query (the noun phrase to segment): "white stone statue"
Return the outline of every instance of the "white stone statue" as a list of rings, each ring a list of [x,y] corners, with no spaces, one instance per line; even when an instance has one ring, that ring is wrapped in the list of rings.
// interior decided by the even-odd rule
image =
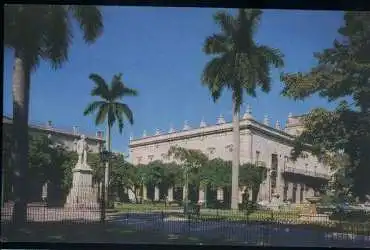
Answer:
[[[87,158],[88,144],[87,144],[85,135],[81,135],[81,139],[77,141],[76,148],[76,149],[78,156],[78,165],[87,165]]]

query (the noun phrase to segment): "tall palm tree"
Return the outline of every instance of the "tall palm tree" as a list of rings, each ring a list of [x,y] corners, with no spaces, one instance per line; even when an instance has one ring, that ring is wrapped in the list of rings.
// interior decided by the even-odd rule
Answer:
[[[244,89],[248,96],[256,97],[256,88],[259,87],[265,92],[269,92],[271,83],[270,70],[271,66],[278,68],[283,66],[283,57],[279,50],[263,45],[258,44],[254,39],[262,14],[262,10],[251,10],[239,9],[237,16],[233,16],[224,11],[218,12],[214,15],[215,22],[220,26],[221,32],[207,37],[204,44],[203,50],[206,55],[212,55],[213,57],[205,66],[202,76],[202,84],[208,87],[215,103],[219,99],[224,89],[231,90],[232,94],[233,110],[233,135],[234,147],[232,161],[232,196],[231,207],[236,210],[238,206],[238,182],[240,158],[240,148],[239,115],[240,107],[243,102]]]
[[[84,39],[86,43],[92,43],[99,37],[103,30],[102,16],[99,8],[91,6],[39,5],[32,5],[13,4],[4,6],[4,47],[11,49],[14,53],[13,80],[13,121],[14,131],[13,152],[12,159],[14,167],[15,187],[15,206],[13,215],[13,219],[18,223],[24,223],[26,219],[27,193],[27,173],[28,165],[27,161],[28,147],[28,123],[30,91],[30,75],[34,69],[35,71],[41,60],[49,61],[53,69],[60,68],[64,62],[68,61],[68,52],[73,38],[72,27],[72,19],[77,21],[84,35]]]
[[[88,77],[95,83],[90,95],[99,97],[101,100],[90,103],[84,111],[84,115],[90,115],[97,111],[95,120],[96,126],[107,122],[107,148],[108,152],[111,152],[111,129],[117,120],[118,124],[119,132],[122,133],[125,119],[129,121],[131,125],[134,123],[133,114],[128,105],[119,101],[126,96],[137,96],[138,92],[135,90],[127,87],[122,81],[122,73],[113,76],[112,82],[109,86],[104,79],[97,74],[92,74]],[[109,161],[108,159],[105,169],[105,179],[104,188],[105,186],[104,198],[105,204],[108,204],[109,167]]]

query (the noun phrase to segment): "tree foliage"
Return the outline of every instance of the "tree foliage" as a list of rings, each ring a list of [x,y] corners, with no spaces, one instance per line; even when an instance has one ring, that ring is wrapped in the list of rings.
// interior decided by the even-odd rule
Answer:
[[[240,177],[239,178],[240,184],[240,188],[244,186],[252,190],[252,201],[255,202],[257,201],[258,195],[260,188],[260,186],[266,178],[267,176],[267,169],[264,167],[259,167],[254,164],[249,163],[241,165]]]
[[[259,87],[265,92],[269,92],[271,83],[270,70],[270,66],[279,67],[283,67],[283,56],[279,50],[265,45],[260,45],[254,40],[263,12],[256,9],[251,10],[245,9],[238,9],[238,16],[233,16],[224,11],[217,12],[214,16],[215,22],[220,26],[221,32],[207,37],[204,43],[203,50],[205,54],[214,56],[205,66],[202,77],[202,83],[209,88],[211,94],[215,102],[219,99],[224,89],[228,89],[232,91],[236,102],[235,108],[237,112],[240,106],[243,102],[243,95],[244,91],[251,96],[256,96],[256,88]]]
[[[337,108],[331,111],[321,108],[313,109],[304,119],[305,131],[298,138],[293,153],[293,158],[297,158],[304,149],[306,144],[311,144],[313,153],[321,158],[330,152],[336,153],[341,150],[350,158],[346,173],[353,181],[352,192],[361,199],[364,199],[366,194],[370,192],[370,185],[366,177],[370,175],[370,98],[370,16],[368,12],[346,12],[344,16],[345,23],[338,31],[340,39],[335,40],[332,47],[314,55],[318,64],[306,73],[282,74],[282,80],[285,84],[282,94],[290,98],[303,100],[313,95],[317,94],[331,102],[335,101],[339,102]]]
[[[204,166],[204,167],[200,169],[200,176],[201,182],[215,190],[218,188],[223,188],[230,187],[231,185],[231,161],[224,161],[224,160],[220,158],[216,158],[211,160]]]
[[[106,84],[108,83],[99,75],[94,73],[88,77],[94,82],[95,85],[91,92],[91,95],[99,97],[101,100],[92,102],[88,105],[84,111],[85,116],[96,112],[96,117],[95,121],[96,125],[102,125],[106,120],[110,129],[117,120],[118,123],[119,131],[121,134],[124,126],[124,120],[129,121],[132,125],[134,122],[133,113],[127,104],[120,102],[120,100],[126,96],[137,96],[138,94],[137,90],[129,88],[123,83],[122,78],[122,73],[114,75],[110,85]]]

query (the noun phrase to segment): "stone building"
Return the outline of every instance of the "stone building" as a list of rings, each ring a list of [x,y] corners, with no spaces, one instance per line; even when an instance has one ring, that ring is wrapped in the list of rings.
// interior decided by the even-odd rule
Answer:
[[[272,126],[267,115],[264,118],[263,122],[256,121],[251,114],[251,107],[249,106],[240,121],[240,163],[256,163],[263,164],[268,169],[266,180],[261,184],[258,201],[271,201],[273,194],[278,194],[281,200],[297,203],[302,203],[306,197],[314,195],[314,190],[329,179],[329,168],[322,163],[318,159],[305,151],[305,156],[293,163],[289,158],[295,136],[302,132],[303,127],[301,117],[289,115],[284,129],[278,121]],[[215,125],[207,125],[203,119],[198,128],[191,128],[186,121],[180,132],[171,127],[168,132],[162,133],[158,130],[151,137],[144,131],[141,138],[130,138],[129,146],[130,150],[129,160],[134,164],[145,164],[155,160],[170,161],[167,152],[171,146],[178,146],[190,149],[198,149],[207,154],[210,159],[219,157],[225,160],[232,160],[233,141],[232,136],[232,122],[227,122],[220,114]],[[223,190],[218,190],[216,199],[223,200]],[[167,194],[169,200],[173,199],[174,190],[170,189]],[[159,190],[155,188],[155,199],[160,199]],[[204,191],[200,190],[198,199],[204,199]],[[240,195],[240,203],[242,194],[242,189]],[[147,192],[144,192],[144,199]]]
[[[34,135],[39,134],[47,135],[55,145],[60,145],[64,146],[68,150],[74,150],[75,144],[80,137],[81,133],[76,126],[68,128],[63,129],[58,127],[53,126],[52,122],[48,121],[47,123],[31,122],[29,124],[29,132]],[[85,134],[87,143],[88,143],[89,151],[93,153],[97,153],[100,151],[100,147],[105,143],[104,137],[102,131],[97,131],[95,135]],[[38,201],[47,197],[48,189],[46,183],[34,183],[30,188],[29,192],[30,196],[33,201]],[[3,115],[3,138],[7,133],[11,133],[12,126],[13,122],[11,117]],[[10,182],[11,177],[11,173],[7,173],[3,172],[4,182],[9,183],[6,187],[5,193],[6,199],[10,198],[12,192],[12,188]]]
[[[68,129],[62,129],[54,126],[50,120],[44,124],[36,122],[32,122],[29,124],[30,134],[42,134],[50,136],[51,140],[55,143],[65,146],[69,150],[73,150],[75,142],[80,138],[81,133],[76,125]],[[89,151],[91,152],[98,153],[101,144],[105,143],[103,135],[103,131],[97,131],[95,135],[90,135],[86,134],[86,140],[89,146]],[[9,116],[3,116],[3,133],[7,133],[12,126],[12,118]]]

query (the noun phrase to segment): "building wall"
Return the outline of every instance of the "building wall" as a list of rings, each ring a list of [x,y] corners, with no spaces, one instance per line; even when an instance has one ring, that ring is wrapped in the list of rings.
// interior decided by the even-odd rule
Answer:
[[[71,131],[71,132],[66,131],[62,131],[56,128],[38,127],[30,125],[29,130],[31,134],[49,135],[51,136],[51,140],[64,146],[69,150],[74,150],[74,143],[80,139],[80,134],[76,134]],[[99,148],[102,143],[105,143],[105,140],[103,138],[96,136],[92,136],[86,135],[86,140],[88,144],[90,152],[97,153],[99,152]],[[7,118],[3,118],[3,133],[6,133],[11,130],[12,126],[12,120]]]
[[[299,158],[296,162],[288,161],[292,147],[293,136],[280,129],[276,129],[258,122],[249,120],[241,120],[240,139],[240,159],[241,163],[260,161],[265,162],[267,168],[271,169],[272,154],[276,154],[278,164],[276,180],[276,192],[283,198],[284,191],[284,187],[290,187],[287,199],[292,199],[294,190],[299,203],[300,187],[305,187],[305,196],[313,193],[312,188],[303,183],[293,183],[292,180],[285,180],[283,173],[290,167],[293,171],[300,170],[304,175],[305,170],[315,170],[320,173],[324,174],[328,174],[328,168],[318,162],[316,158],[309,154],[304,158]],[[171,161],[166,155],[171,146],[177,146],[192,149],[198,149],[205,153],[210,159],[219,157],[225,160],[232,160],[233,141],[232,140],[232,123],[226,123],[202,128],[196,128],[191,130],[146,137],[130,141],[130,152],[129,159],[134,165],[139,164],[146,164],[153,160]],[[261,186],[259,200],[271,200],[271,193],[272,195],[270,171],[268,177]],[[259,155],[257,158],[257,151],[259,151]]]

